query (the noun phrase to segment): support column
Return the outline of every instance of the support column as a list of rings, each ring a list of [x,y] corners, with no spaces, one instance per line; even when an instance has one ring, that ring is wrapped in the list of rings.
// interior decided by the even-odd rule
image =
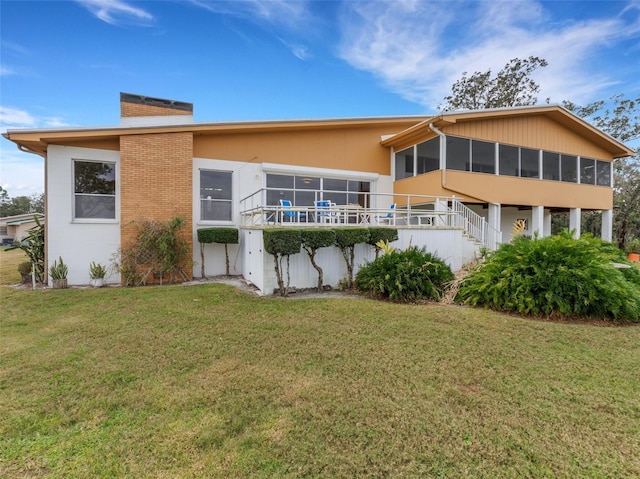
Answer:
[[[551,210],[546,210],[544,211],[543,224],[543,237],[546,237],[551,236],[552,220]]]
[[[530,230],[532,236],[543,237],[544,235],[544,206],[532,206],[532,222]]]
[[[448,220],[448,216],[446,215],[448,208],[447,200],[438,198],[434,201],[434,213],[443,213],[436,218],[436,225],[441,226],[447,226]]]
[[[488,203],[488,224],[493,228],[501,232],[501,204],[493,203]],[[500,242],[503,242],[503,238],[499,237]]]
[[[601,236],[602,240],[610,242],[612,241],[613,219],[613,210],[603,210],[601,213],[602,217],[601,222]]]
[[[581,208],[570,208],[570,220],[569,229],[574,232],[573,237],[577,239],[580,237],[581,231]]]

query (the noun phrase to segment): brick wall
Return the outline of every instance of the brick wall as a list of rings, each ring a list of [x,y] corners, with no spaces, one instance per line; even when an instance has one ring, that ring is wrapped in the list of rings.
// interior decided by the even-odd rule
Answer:
[[[192,258],[192,230],[193,226],[192,211],[192,176],[193,136],[191,132],[181,133],[147,134],[141,135],[122,135],[120,140],[121,164],[120,168],[121,186],[121,243],[123,247],[130,245],[135,239],[137,231],[136,222],[144,219],[149,220],[166,221],[177,215],[184,219],[183,234],[191,248],[187,258]],[[189,267],[184,270],[191,279],[193,273]]]
[[[120,102],[121,117],[153,116],[185,115],[192,115],[192,112],[183,110],[159,106],[127,102]]]

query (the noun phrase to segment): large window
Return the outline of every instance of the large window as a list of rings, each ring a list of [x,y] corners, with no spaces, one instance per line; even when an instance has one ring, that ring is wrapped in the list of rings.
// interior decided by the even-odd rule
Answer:
[[[520,148],[521,160],[521,176],[528,178],[539,178],[539,150],[535,150],[527,148]]]
[[[232,221],[232,172],[212,170],[200,170],[200,219],[203,221]]]
[[[520,176],[519,152],[519,148],[515,146],[499,144],[499,174],[507,176]]]
[[[470,171],[470,140],[466,138],[462,138],[450,136],[446,136],[447,145],[446,146],[446,168],[451,170]]]
[[[472,171],[477,172],[495,174],[495,143],[476,140],[472,140]]]
[[[596,173],[595,166],[595,160],[587,158],[580,158],[580,183],[585,184],[595,184]]]
[[[561,157],[561,181],[568,182],[577,182],[577,156],[567,155],[562,154]]]
[[[353,204],[368,205],[368,194],[370,190],[370,182],[337,178],[325,178],[309,176],[276,174],[269,173],[266,178],[267,192],[267,205],[278,205],[281,199],[291,201],[294,206],[313,206],[315,200],[328,200],[339,205]]]
[[[604,161],[598,160],[596,162],[597,175],[597,179],[596,184],[600,186],[611,186],[611,169],[612,163]]]
[[[543,154],[543,179],[548,180],[553,180],[560,181],[560,154],[545,151]]]
[[[417,145],[417,174],[427,173],[428,172],[438,170],[440,167],[440,138],[436,137]]]
[[[116,164],[109,162],[74,160],[73,164],[74,172],[74,218],[81,219],[116,219]]]
[[[398,180],[409,177],[412,177],[414,173],[414,146],[400,151],[395,154],[395,179]]]

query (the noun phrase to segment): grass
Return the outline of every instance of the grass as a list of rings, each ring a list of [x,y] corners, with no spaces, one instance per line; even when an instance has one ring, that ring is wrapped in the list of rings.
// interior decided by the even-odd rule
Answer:
[[[321,299],[288,300],[252,297],[224,285],[52,290],[29,291],[2,286],[0,326],[0,477],[154,477],[275,478],[320,477],[565,478],[640,477],[640,329],[533,321],[470,308],[386,304],[369,300]],[[8,267],[7,252],[0,251],[2,284]]]

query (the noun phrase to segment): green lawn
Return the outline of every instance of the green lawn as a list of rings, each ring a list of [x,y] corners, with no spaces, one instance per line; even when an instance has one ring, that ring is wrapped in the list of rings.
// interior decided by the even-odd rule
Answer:
[[[515,478],[640,477],[640,328],[565,324],[528,320],[487,311],[456,307],[395,305],[367,300],[255,298],[224,285],[52,290],[28,291],[1,286],[0,347],[0,477],[114,478],[378,477]],[[5,275],[14,256],[0,250],[0,274]]]

